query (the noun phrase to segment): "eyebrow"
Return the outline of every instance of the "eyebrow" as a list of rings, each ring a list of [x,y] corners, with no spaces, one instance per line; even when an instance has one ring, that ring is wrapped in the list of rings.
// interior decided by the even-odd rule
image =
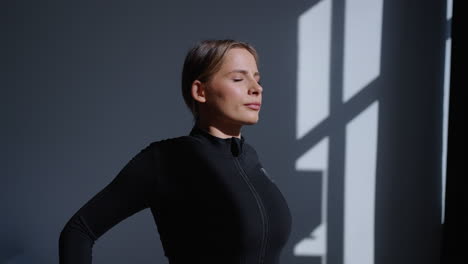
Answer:
[[[241,73],[247,75],[248,73],[248,71],[239,69],[234,70],[227,73],[228,74],[237,72],[235,73]],[[260,73],[259,72],[255,72],[254,75],[255,76],[260,76]]]

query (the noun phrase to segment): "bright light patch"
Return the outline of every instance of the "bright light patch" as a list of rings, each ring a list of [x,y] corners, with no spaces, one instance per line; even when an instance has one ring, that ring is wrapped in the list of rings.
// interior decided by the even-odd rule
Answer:
[[[345,36],[343,86],[343,102],[347,101],[376,78],[380,75],[381,40],[381,36],[383,0],[347,0],[345,7]]]
[[[344,220],[344,264],[374,264],[374,243],[375,199],[376,169],[377,145],[378,117],[378,102],[374,102],[359,115],[352,120],[347,124],[346,133],[345,177],[345,197],[344,201],[345,205]]]
[[[298,24],[298,62],[297,85],[297,109],[296,138],[301,138],[321,121],[329,115],[329,88],[331,36],[331,0],[324,0],[315,5],[300,16]]]

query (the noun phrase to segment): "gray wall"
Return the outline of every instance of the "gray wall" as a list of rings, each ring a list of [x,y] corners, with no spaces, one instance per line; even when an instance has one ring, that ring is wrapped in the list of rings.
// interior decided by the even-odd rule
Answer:
[[[264,165],[273,174],[290,205],[294,219],[293,232],[283,254],[283,263],[324,263],[324,257],[293,255],[294,246],[320,224],[321,183],[295,169],[296,160],[317,140],[313,134],[300,141],[296,139],[298,17],[318,1],[229,1],[199,0],[182,2],[143,1],[12,1],[2,4],[0,11],[2,18],[1,139],[2,145],[0,198],[0,263],[53,263],[58,261],[58,236],[68,218],[113,178],[127,161],[149,142],[187,134],[192,126],[191,117],[183,102],[180,92],[180,72],[185,53],[196,41],[207,38],[234,38],[252,43],[260,54],[264,101],[259,124],[243,128],[243,135],[257,150]],[[444,45],[446,36],[445,1],[388,1],[383,4],[380,74],[348,110],[356,110],[371,101],[379,100],[375,196],[374,260],[376,264],[395,263],[438,263],[441,210],[441,176],[443,68]],[[166,263],[155,226],[149,210],[144,210],[120,223],[99,239],[94,248],[94,263]],[[327,264],[351,263],[343,259],[344,156],[345,136],[342,123],[350,119],[348,111],[333,112],[336,122],[324,123],[316,133],[330,135],[329,162],[328,217]],[[333,0],[330,102],[336,102],[340,94],[343,54],[343,24],[346,1]]]

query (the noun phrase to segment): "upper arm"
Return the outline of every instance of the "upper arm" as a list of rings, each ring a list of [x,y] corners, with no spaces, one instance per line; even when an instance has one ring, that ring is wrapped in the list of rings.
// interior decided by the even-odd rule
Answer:
[[[111,182],[85,204],[76,214],[80,216],[97,239],[100,236],[113,226],[128,217],[150,206],[153,190],[155,186],[155,163],[153,149],[147,146],[136,155],[125,165]]]
[[[153,200],[154,189],[156,186],[156,179],[157,173],[155,163],[155,148],[154,143],[143,149],[130,160],[120,171],[112,181],[81,207],[68,221],[62,231],[60,237],[60,259],[64,258],[84,256],[90,259],[90,250],[95,240],[96,240],[114,226],[126,218],[150,206]]]

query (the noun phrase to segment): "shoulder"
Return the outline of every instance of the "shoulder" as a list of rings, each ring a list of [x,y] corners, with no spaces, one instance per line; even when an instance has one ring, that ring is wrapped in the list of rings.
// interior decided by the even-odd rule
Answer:
[[[196,146],[202,143],[198,139],[190,136],[178,136],[180,137],[167,138],[147,143],[145,147],[140,151],[149,151],[154,153],[158,153],[177,152],[181,150],[187,151],[192,146]]]
[[[257,152],[254,147],[250,144],[246,142],[244,142],[243,148],[244,146],[244,151],[247,153],[245,154],[252,155],[258,158],[258,156]]]

